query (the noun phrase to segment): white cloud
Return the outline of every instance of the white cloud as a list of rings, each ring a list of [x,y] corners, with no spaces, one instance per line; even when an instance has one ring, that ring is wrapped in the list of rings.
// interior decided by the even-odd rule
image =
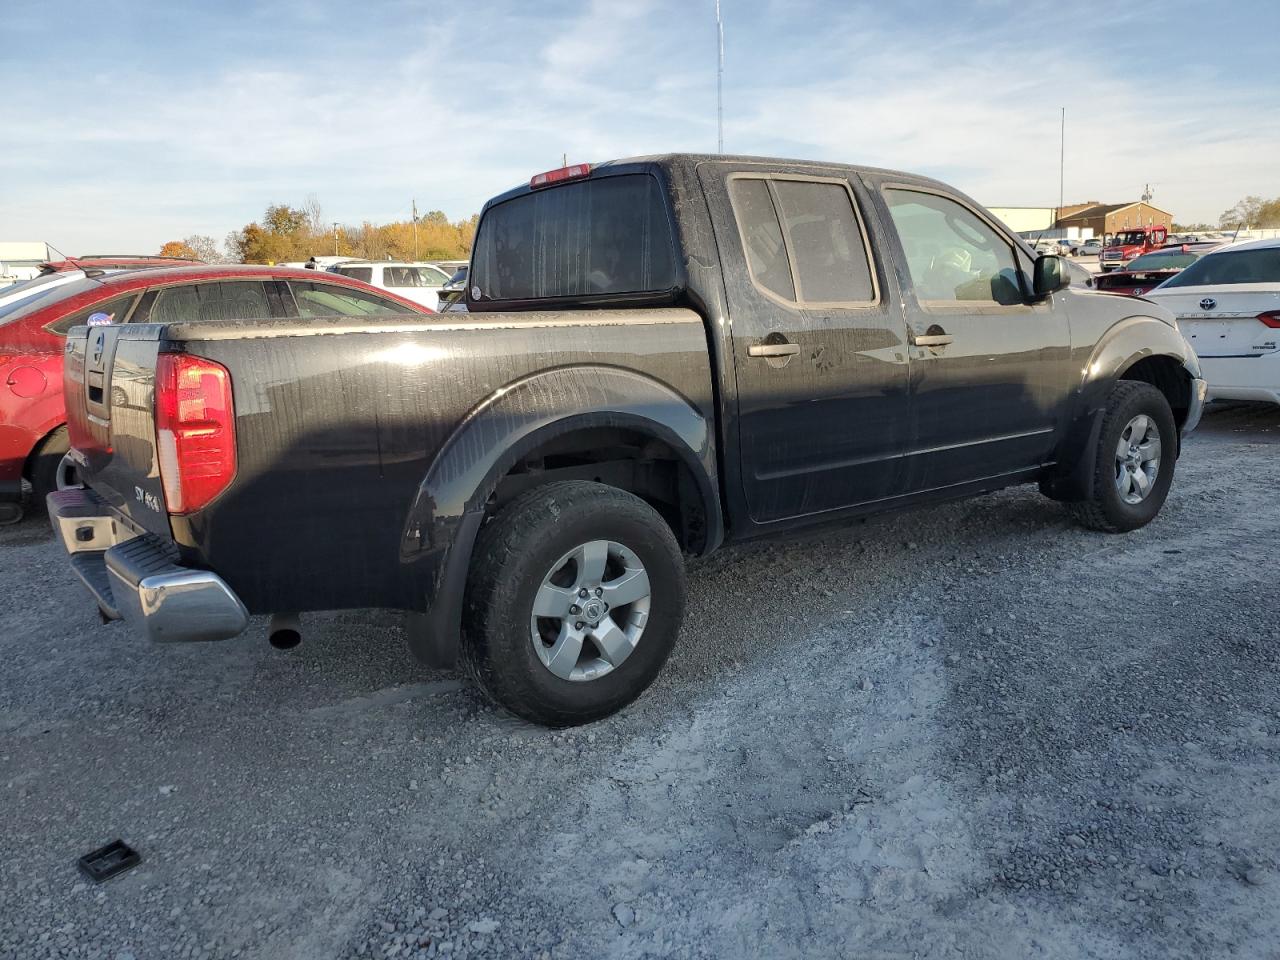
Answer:
[[[378,10],[404,29],[346,44],[350,18],[316,15],[323,3],[304,3],[311,20],[283,15],[253,21],[251,35],[279,28],[293,45],[289,57],[272,48],[210,46],[211,61],[180,81],[151,63],[150,51],[125,45],[89,79],[53,69],[10,75],[6,130],[22,132],[0,152],[0,225],[5,236],[47,239],[70,252],[91,247],[148,250],[195,231],[220,237],[279,201],[297,203],[315,192],[332,218],[348,222],[406,217],[411,199],[459,218],[475,211],[486,198],[561,160],[595,160],[669,150],[709,151],[715,142],[715,39],[712,1],[592,2],[548,10],[544,5],[472,4],[444,18],[434,9],[407,2]],[[1058,192],[1058,107],[1067,105],[1067,200],[1130,200],[1150,181],[1157,201],[1183,219],[1211,219],[1245,193],[1275,193],[1280,141],[1274,87],[1233,76],[1200,83],[1167,82],[1163,58],[1135,59],[1060,29],[1066,16],[1053,4],[851,7],[809,2],[726,0],[726,146],[731,150],[893,166],[940,176],[989,204],[1053,204]],[[1121,38],[1160,8],[1131,2],[1114,30]],[[76,91],[127,89],[128,103],[107,106]]]

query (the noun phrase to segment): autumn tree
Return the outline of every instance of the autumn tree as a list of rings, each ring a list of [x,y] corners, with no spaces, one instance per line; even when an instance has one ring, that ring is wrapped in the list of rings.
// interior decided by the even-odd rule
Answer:
[[[166,242],[160,249],[159,256],[193,260],[198,258],[196,253],[186,242],[174,240]]]
[[[326,222],[318,199],[311,194],[300,209],[284,204],[273,204],[267,208],[262,219],[228,235],[225,245],[228,257],[248,263],[273,263],[303,261],[313,256],[337,255],[370,260],[415,260],[462,259],[469,255],[478,217],[473,216],[465,220],[450,221],[444,212],[436,210],[419,217],[416,224],[412,219],[383,224],[364,221],[358,226],[342,226],[335,230]]]

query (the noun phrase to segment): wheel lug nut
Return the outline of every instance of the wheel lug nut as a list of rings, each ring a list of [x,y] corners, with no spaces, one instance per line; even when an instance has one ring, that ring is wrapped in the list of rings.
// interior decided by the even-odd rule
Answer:
[[[580,608],[576,605],[572,605],[570,609],[571,614],[577,615],[580,611]]]
[[[602,592],[603,592],[601,587],[597,587],[596,589],[595,587],[595,595],[598,597],[602,596]]]
[[[579,597],[586,598],[588,595],[588,591],[585,587],[579,591]]]
[[[575,624],[575,628],[579,630],[583,629],[585,625],[582,621],[577,621]]]

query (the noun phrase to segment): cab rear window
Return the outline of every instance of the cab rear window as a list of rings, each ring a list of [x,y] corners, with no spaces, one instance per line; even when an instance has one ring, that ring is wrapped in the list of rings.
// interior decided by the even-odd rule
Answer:
[[[532,192],[495,205],[484,214],[478,230],[469,281],[474,302],[584,299],[673,292],[678,285],[673,230],[661,184],[649,174],[627,174],[589,179]]]

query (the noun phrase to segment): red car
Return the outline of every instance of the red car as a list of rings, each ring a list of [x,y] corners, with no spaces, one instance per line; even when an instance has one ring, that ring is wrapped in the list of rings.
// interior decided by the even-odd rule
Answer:
[[[303,269],[235,265],[231,266],[169,266],[82,277],[41,295],[0,306],[0,468],[0,523],[20,520],[23,478],[32,484],[37,504],[59,484],[62,459],[68,448],[62,385],[63,340],[67,331],[75,325],[138,322],[172,322],[224,318],[302,318],[433,313],[420,304],[340,275]]]

